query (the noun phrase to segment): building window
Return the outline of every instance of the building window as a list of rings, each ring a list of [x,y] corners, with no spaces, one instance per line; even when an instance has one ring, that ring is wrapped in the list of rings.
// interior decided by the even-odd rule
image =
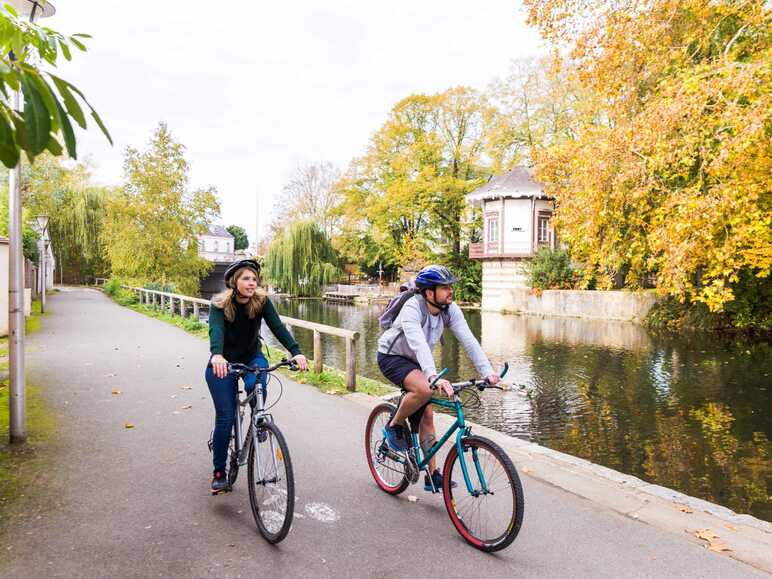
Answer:
[[[487,219],[487,241],[490,243],[494,243],[498,241],[498,217],[492,217]]]
[[[537,243],[540,245],[549,245],[549,231],[548,227],[550,218],[550,214],[539,214],[538,218],[537,237]]]

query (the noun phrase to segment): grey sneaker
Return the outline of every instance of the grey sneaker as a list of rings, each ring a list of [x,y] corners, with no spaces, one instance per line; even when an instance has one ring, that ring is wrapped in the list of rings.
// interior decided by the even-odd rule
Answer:
[[[225,472],[221,471],[215,471],[213,477],[211,485],[211,490],[212,494],[218,494],[230,491],[231,490],[231,486],[228,480]]]

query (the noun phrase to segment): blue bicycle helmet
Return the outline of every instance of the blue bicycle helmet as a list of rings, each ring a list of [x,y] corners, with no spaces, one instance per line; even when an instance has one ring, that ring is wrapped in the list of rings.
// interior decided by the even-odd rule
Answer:
[[[447,267],[439,265],[429,265],[420,270],[415,280],[416,287],[420,289],[426,289],[435,287],[441,285],[451,285],[459,281],[457,277],[451,273]]]

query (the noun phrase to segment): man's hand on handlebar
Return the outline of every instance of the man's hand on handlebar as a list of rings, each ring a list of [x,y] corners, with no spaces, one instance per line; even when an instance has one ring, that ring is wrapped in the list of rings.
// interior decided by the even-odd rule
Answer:
[[[501,378],[498,374],[494,373],[485,378],[486,382],[490,385],[494,385],[498,384],[501,380]]]
[[[434,384],[434,388],[444,391],[448,398],[452,399],[455,393],[452,384],[448,380],[442,379],[438,379]]]

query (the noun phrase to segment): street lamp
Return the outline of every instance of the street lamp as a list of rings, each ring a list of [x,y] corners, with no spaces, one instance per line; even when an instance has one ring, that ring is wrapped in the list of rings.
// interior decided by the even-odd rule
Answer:
[[[43,243],[43,251],[40,260],[40,268],[42,273],[41,278],[42,282],[41,303],[41,313],[45,313],[46,303],[47,279],[47,266],[46,262],[49,243],[48,231],[47,230],[49,218],[47,215],[40,215],[35,217],[40,230]]]
[[[20,162],[9,173],[9,396],[10,442],[15,443],[23,443],[27,439],[25,408],[24,338],[24,279],[22,237],[20,178]],[[55,8],[50,2],[33,0],[4,0],[4,3],[10,4],[20,16],[28,17],[31,23],[37,18],[47,17],[55,14]],[[12,100],[14,110],[22,111],[20,92],[15,90]]]

